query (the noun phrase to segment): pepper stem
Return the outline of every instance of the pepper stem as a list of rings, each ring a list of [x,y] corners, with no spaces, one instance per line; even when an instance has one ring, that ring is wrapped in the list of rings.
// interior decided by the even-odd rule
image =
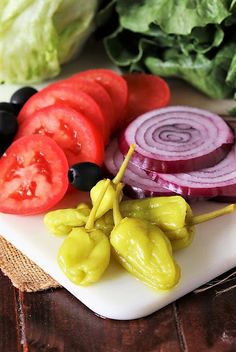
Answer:
[[[113,201],[113,218],[115,226],[116,226],[121,222],[122,218],[122,216],[120,212],[119,205],[119,201],[121,198],[121,193],[124,186],[125,185],[120,182],[117,186],[116,189],[116,195]]]
[[[93,229],[94,227],[94,223],[96,216],[97,211],[105,194],[110,183],[111,182],[110,179],[106,179],[106,180],[103,185],[96,201],[92,208],[86,223],[85,225],[85,229],[89,231]]]
[[[236,210],[236,206],[235,204],[231,204],[218,210],[207,213],[192,217],[192,218],[189,225],[194,225],[202,223],[207,221],[232,212]]]
[[[122,179],[124,175],[126,169],[133,153],[135,149],[135,144],[131,144],[128,152],[117,174],[112,181],[116,186]]]

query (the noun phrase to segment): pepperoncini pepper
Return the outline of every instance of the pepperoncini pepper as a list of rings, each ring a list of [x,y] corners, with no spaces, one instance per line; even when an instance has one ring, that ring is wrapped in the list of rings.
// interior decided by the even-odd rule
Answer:
[[[202,222],[208,221],[217,217],[231,212],[235,210],[235,206],[233,204],[220,209],[216,211],[197,216],[193,216],[192,211],[188,203],[180,196],[169,196],[165,197],[156,197],[137,200],[125,200],[120,203],[120,209],[122,216],[144,219],[156,225],[164,232],[171,242],[172,248],[175,250],[186,247],[191,244],[194,235],[195,225],[196,225]],[[109,212],[95,222],[96,228],[103,229],[107,235],[111,232],[114,226],[112,211]]]
[[[191,244],[194,233],[194,231],[195,225],[208,221],[227,214],[232,212],[236,210],[235,204],[230,204],[220,209],[207,213],[201,214],[197,216],[186,216],[185,225],[186,229],[190,230],[186,232],[186,236],[183,237],[178,239],[171,239],[172,249],[177,250],[186,247]]]
[[[129,162],[130,159],[135,149],[135,145],[133,143],[130,147],[128,152],[117,174],[113,179],[107,190],[106,194],[105,194],[102,202],[101,203],[96,215],[96,219],[100,218],[102,216],[113,207],[113,200],[115,197],[115,187],[122,179]],[[93,204],[94,204],[97,198],[101,188],[103,187],[104,182],[106,182],[106,179],[102,179],[104,180],[101,180],[92,188],[90,192],[90,196],[92,203]]]
[[[77,227],[84,226],[90,213],[91,209],[86,203],[81,203],[75,208],[60,209],[48,212],[44,217],[44,224],[48,230],[48,231],[57,236],[61,236],[68,235],[73,228]]]
[[[192,211],[188,203],[180,196],[169,196],[167,197],[156,197],[137,200],[125,200],[120,203],[120,209],[122,216],[126,216],[145,219],[159,226],[165,233],[170,240],[173,250],[184,248],[191,244],[194,236],[195,227],[198,223],[210,220],[217,217],[231,212],[235,210],[235,205],[230,205],[213,212],[208,213],[197,216],[193,216]],[[91,210],[87,204],[82,203],[76,208],[63,209],[52,211],[45,215],[44,222],[49,231],[56,235],[66,235],[75,227],[84,226]],[[103,231],[108,237],[114,226],[113,214],[111,210],[95,221],[94,227]]]
[[[188,203],[180,196],[170,196],[166,197],[162,197],[148,198],[137,201],[129,201],[122,202],[121,211],[124,216],[132,216],[148,220],[150,222],[157,225],[164,232],[171,242],[173,249],[177,249],[182,248],[188,245],[192,242],[194,231],[194,227],[191,223],[192,216],[192,211]]]
[[[58,263],[60,267],[65,274],[73,283],[85,286],[98,281],[108,266],[110,259],[110,245],[108,237],[100,230],[94,228],[94,221],[97,210],[109,185],[110,179],[103,183],[103,186],[100,190],[100,194],[91,211],[87,220],[85,227],[78,227],[73,229],[66,238],[59,249],[58,256]]]
[[[125,269],[152,288],[156,290],[168,290],[172,288],[178,283],[180,276],[180,267],[176,264],[172,254],[172,248],[169,240],[161,229],[155,225],[144,219],[129,217],[122,218],[119,209],[119,201],[122,184],[117,185],[116,197],[113,206],[113,213],[115,226],[110,235],[110,241],[113,248],[120,263]]]
[[[193,233],[193,226],[189,223],[192,216],[192,211],[188,203],[180,196],[169,196],[167,197],[156,197],[137,200],[128,200],[120,202],[120,209],[122,216],[140,218],[148,221],[159,226],[163,230],[170,240],[177,240],[185,238]],[[114,225],[112,213],[110,210],[108,213],[96,221],[96,228],[105,228],[107,233],[112,230]]]

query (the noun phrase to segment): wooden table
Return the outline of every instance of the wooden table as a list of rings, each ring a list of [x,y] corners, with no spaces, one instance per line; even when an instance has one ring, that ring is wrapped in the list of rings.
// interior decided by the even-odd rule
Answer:
[[[7,278],[0,271],[0,352],[56,352],[60,351],[71,352],[158,352],[202,352],[206,351],[221,352],[236,352],[236,288],[217,296],[215,287],[203,293],[191,293],[176,302],[145,318],[131,321],[118,321],[106,319],[97,316],[82,304],[64,289],[59,289],[36,293],[23,293],[13,287]],[[220,285],[220,289],[227,288],[229,284]]]

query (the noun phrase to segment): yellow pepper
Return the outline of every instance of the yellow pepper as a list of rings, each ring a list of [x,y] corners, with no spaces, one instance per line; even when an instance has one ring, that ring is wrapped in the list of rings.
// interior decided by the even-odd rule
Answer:
[[[188,225],[188,224],[192,218],[192,211],[188,203],[180,196],[169,196],[165,197],[159,197],[147,198],[139,200],[131,200],[123,201],[121,205],[121,213],[125,216],[131,216],[140,218],[145,219],[152,223],[157,224],[167,235],[171,239],[175,239],[184,238],[189,231],[192,225]]]
[[[192,211],[188,203],[180,196],[169,196],[167,197],[160,197],[148,198],[137,201],[129,201],[122,202],[121,211],[124,216],[132,216],[148,220],[150,222],[157,225],[164,232],[171,242],[172,246],[174,250],[186,247],[192,242],[194,231],[194,227],[191,220],[193,216]]]
[[[118,183],[121,182],[122,179],[129,162],[130,159],[135,149],[135,145],[133,144],[132,144],[117,174],[110,184],[106,193],[104,196],[103,200],[101,203],[96,215],[96,219],[100,218],[102,216],[108,211],[112,209],[113,203],[113,201],[115,197],[115,188]],[[90,197],[93,205],[95,203],[102,187],[106,179],[102,180],[101,180],[92,188],[90,192]]]
[[[110,234],[114,226],[113,216],[113,212],[114,211],[110,210],[108,212],[94,222],[96,223],[94,224],[95,228],[100,229],[108,236],[110,236]]]
[[[173,250],[181,249],[190,245],[194,237],[195,225],[202,222],[210,220],[217,217],[231,212],[235,210],[235,206],[231,204],[216,211],[197,216],[193,216],[192,211],[188,203],[180,196],[169,196],[167,197],[156,197],[137,200],[125,200],[120,203],[120,209],[122,216],[134,217],[148,220],[150,222],[159,226],[165,233],[170,240]],[[57,235],[66,235],[75,227],[84,226],[91,210],[87,204],[81,203],[77,208],[65,209],[53,211],[45,215],[44,222],[49,231]],[[99,229],[109,236],[114,226],[113,214],[111,210],[95,221],[95,228]]]
[[[155,225],[144,219],[129,217],[122,218],[120,213],[118,200],[120,196],[122,186],[120,183],[117,187],[116,197],[114,201],[113,210],[114,220],[115,226],[110,235],[110,241],[118,259],[122,266],[133,275],[155,290],[168,290],[172,288],[178,283],[180,276],[180,268],[176,263],[172,255],[172,248],[169,240],[161,229]]]
[[[77,227],[84,226],[87,220],[90,213],[91,209],[86,203],[81,203],[75,208],[60,209],[48,212],[44,217],[44,224],[48,230],[48,231],[57,236],[64,236],[70,233],[73,228]]]
[[[122,216],[144,219],[156,225],[164,232],[171,242],[172,248],[175,250],[186,247],[191,244],[194,236],[195,225],[213,219],[217,217],[231,212],[235,210],[235,206],[232,204],[216,211],[197,216],[193,216],[192,211],[188,203],[180,196],[169,196],[167,197],[156,197],[137,200],[125,200],[120,203],[120,209]],[[95,222],[95,227],[101,229],[108,235],[112,230],[114,226],[112,211],[109,212]]]
[[[75,284],[86,286],[99,280],[109,264],[110,258],[110,245],[108,237],[100,230],[94,228],[94,221],[97,210],[109,185],[110,181],[108,179],[103,185],[98,198],[91,211],[86,223],[85,227],[78,227],[73,229],[66,238],[59,249],[58,256],[58,264],[67,277]]]
[[[167,197],[157,197],[138,200],[131,200],[121,201],[120,208],[122,216],[135,217],[145,219],[159,226],[171,240],[187,239],[193,232],[193,225],[190,225],[192,217],[192,210],[186,201],[180,196],[171,196]],[[60,210],[52,211],[45,215],[44,222],[49,231],[57,235],[66,235],[75,227],[84,226],[91,210],[87,204],[82,203],[76,208],[62,209]],[[100,229],[108,235],[109,235],[114,225],[112,212],[111,210],[95,221],[95,227]]]
[[[126,200],[121,202],[120,209],[122,216],[140,218],[148,221],[159,226],[163,230],[170,240],[177,240],[189,237],[189,235],[193,233],[193,225],[191,224],[192,215],[192,211],[188,203],[180,196],[170,196],[166,197],[156,197],[137,200]],[[97,220],[95,226],[102,229],[107,233],[112,230],[114,225],[112,211],[110,211],[101,218]]]

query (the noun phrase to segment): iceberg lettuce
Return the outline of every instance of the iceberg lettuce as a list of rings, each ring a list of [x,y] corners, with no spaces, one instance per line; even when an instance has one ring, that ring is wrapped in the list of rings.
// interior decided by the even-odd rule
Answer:
[[[58,75],[62,64],[72,59],[81,48],[93,29],[94,18],[98,5],[98,0],[13,0],[0,0],[0,82],[21,83],[38,82]]]

